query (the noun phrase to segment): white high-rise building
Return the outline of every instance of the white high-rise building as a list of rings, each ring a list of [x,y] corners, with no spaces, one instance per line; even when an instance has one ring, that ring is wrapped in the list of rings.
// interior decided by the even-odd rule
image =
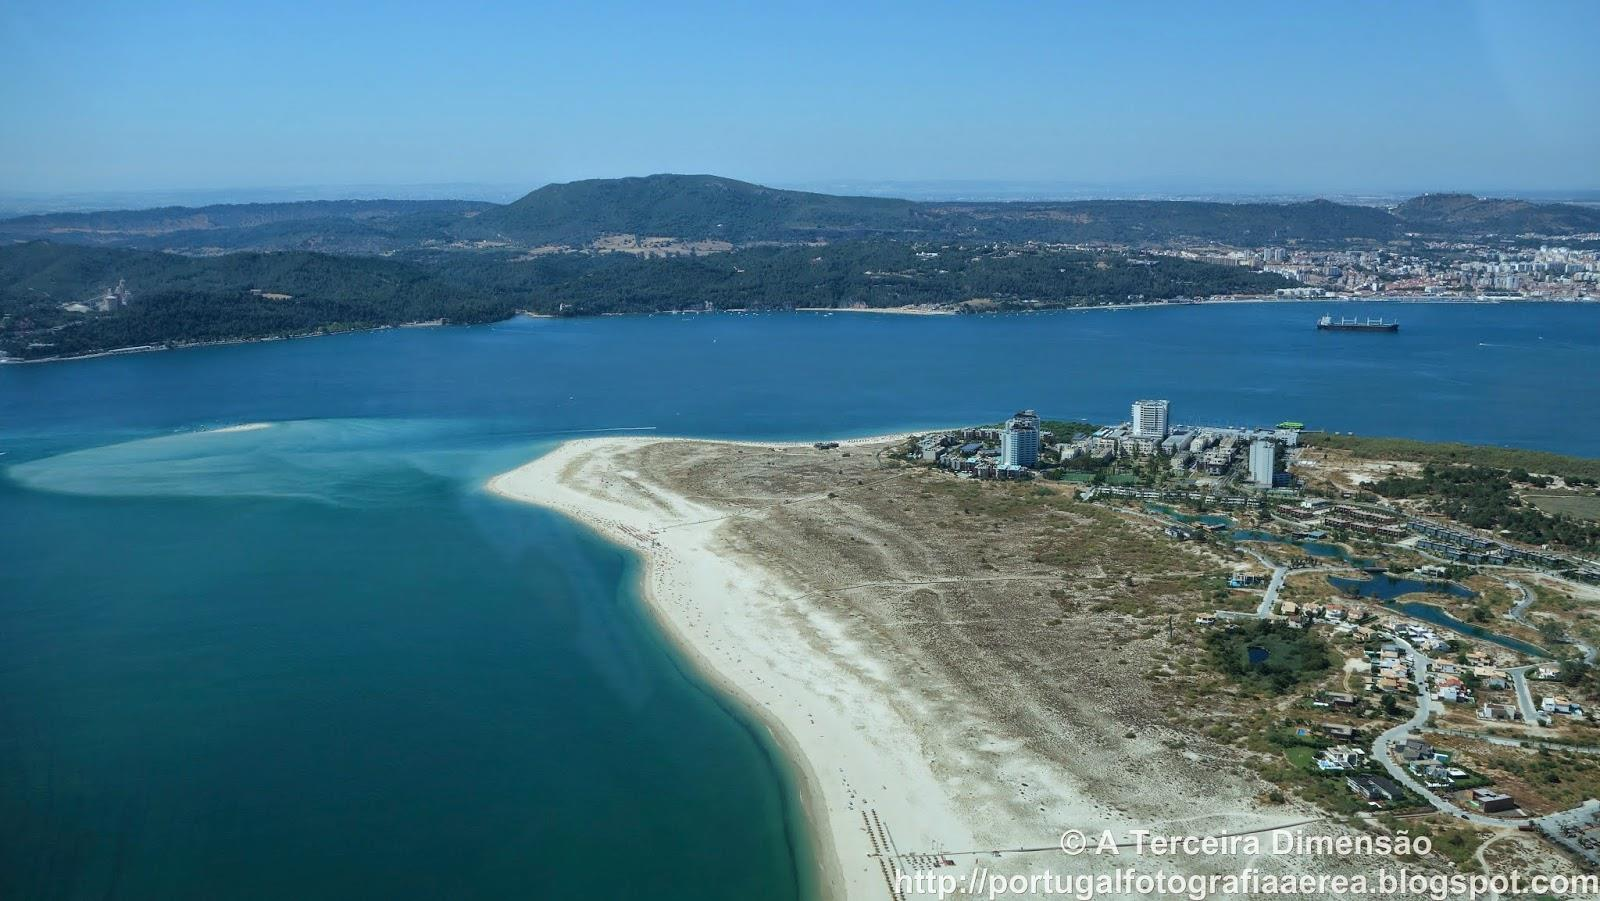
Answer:
[[[1250,478],[1253,484],[1262,488],[1271,488],[1274,483],[1276,458],[1276,445],[1274,441],[1264,439],[1253,442],[1250,447],[1248,460]]]
[[[1137,438],[1165,438],[1168,434],[1168,418],[1169,402],[1165,400],[1138,400],[1133,403],[1131,418],[1133,436]]]
[[[1001,466],[1032,467],[1038,464],[1040,443],[1039,417],[1032,409],[1019,412],[1006,422],[1001,432]]]

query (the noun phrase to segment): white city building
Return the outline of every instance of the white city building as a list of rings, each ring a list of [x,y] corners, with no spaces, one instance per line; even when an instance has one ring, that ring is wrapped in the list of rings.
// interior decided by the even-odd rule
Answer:
[[[1131,417],[1132,433],[1135,438],[1149,437],[1160,439],[1168,436],[1168,418],[1169,402],[1165,400],[1138,400],[1133,403]]]
[[[1258,487],[1269,488],[1273,487],[1276,461],[1276,445],[1274,441],[1262,439],[1251,443],[1249,451],[1249,473],[1252,483]]]
[[[1001,432],[1001,466],[1011,466],[1032,467],[1038,464],[1040,443],[1039,417],[1032,409],[1019,412],[1006,422]]]

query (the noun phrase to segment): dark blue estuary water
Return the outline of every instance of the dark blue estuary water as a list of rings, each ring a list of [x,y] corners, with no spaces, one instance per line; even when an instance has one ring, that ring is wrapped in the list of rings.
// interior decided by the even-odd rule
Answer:
[[[1398,336],[1316,332],[1317,305],[1169,308],[961,318],[806,314],[511,322],[467,329],[403,330],[0,369],[0,897],[169,899],[527,897],[806,898],[812,859],[789,769],[756,725],[705,686],[658,636],[634,592],[635,559],[553,514],[484,496],[482,481],[583,430],[628,429],[731,438],[804,439],[998,420],[1020,406],[1057,418],[1121,421],[1135,397],[1170,397],[1175,422],[1254,424],[1293,419],[1330,429],[1600,453],[1600,307],[1340,305],[1341,314],[1399,317]]]

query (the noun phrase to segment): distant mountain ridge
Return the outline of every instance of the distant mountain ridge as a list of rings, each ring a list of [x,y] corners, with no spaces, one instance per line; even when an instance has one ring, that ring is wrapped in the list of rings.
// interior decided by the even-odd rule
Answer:
[[[925,205],[906,200],[841,196],[771,188],[718,176],[665,174],[641,177],[588,180],[543,186],[512,203],[484,214],[479,225],[497,227],[511,234],[581,242],[603,234],[627,233],[688,238],[718,238],[736,243],[785,236],[863,235],[873,233],[902,234],[919,230],[918,208]]]
[[[664,174],[639,177],[588,180],[544,186],[509,204],[461,201],[312,201],[29,216],[0,221],[0,241],[46,240],[204,254],[237,250],[308,250],[341,253],[380,253],[446,246],[585,246],[605,236],[621,234],[734,244],[791,243],[869,239],[1077,243],[1099,242],[1143,246],[1181,241],[1215,242],[1243,246],[1390,241],[1410,233],[1451,237],[1536,233],[1558,235],[1600,231],[1600,209],[1567,204],[1485,199],[1463,194],[1430,194],[1408,200],[1392,210],[1318,200],[1294,203],[1115,200],[1044,202],[923,202],[889,198],[844,196],[772,188],[718,176]]]
[[[543,187],[506,206],[484,213],[471,227],[494,230],[500,237],[580,243],[602,234],[629,233],[680,238],[787,242],[866,238],[1072,242],[1089,241],[1143,243],[1185,238],[1257,242],[1299,240],[1388,239],[1395,233],[1393,218],[1382,210],[1317,201],[1292,204],[1236,204],[1181,201],[923,202],[877,197],[853,197],[771,188],[717,176],[664,174],[635,178],[582,181]]]
[[[242,227],[274,222],[329,218],[380,219],[429,212],[456,212],[487,209],[495,205],[486,202],[450,200],[320,200],[238,204],[218,204],[199,207],[172,206],[139,210],[38,214],[2,220],[7,227],[36,226],[75,230],[142,230],[152,232],[208,228]]]
[[[1470,194],[1441,193],[1421,195],[1406,201],[1395,209],[1396,218],[1409,227],[1475,234],[1520,234],[1524,233],[1563,234],[1600,232],[1600,209],[1572,204],[1537,203],[1521,200],[1480,198]]]
[[[449,200],[377,200],[331,200],[211,205],[200,207],[164,207],[140,210],[39,214],[0,220],[0,241],[41,239],[84,244],[187,251],[211,247],[223,250],[323,249],[368,252],[384,249],[385,238],[408,244],[431,229],[447,237],[440,228],[458,218],[473,215],[496,205],[484,202]]]

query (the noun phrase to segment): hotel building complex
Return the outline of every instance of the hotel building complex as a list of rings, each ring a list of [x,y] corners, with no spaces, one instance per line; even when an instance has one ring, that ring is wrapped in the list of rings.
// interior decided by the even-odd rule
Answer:
[[[1138,400],[1133,403],[1131,417],[1132,433],[1135,438],[1165,438],[1168,433],[1168,418],[1169,402],[1165,400]]]

